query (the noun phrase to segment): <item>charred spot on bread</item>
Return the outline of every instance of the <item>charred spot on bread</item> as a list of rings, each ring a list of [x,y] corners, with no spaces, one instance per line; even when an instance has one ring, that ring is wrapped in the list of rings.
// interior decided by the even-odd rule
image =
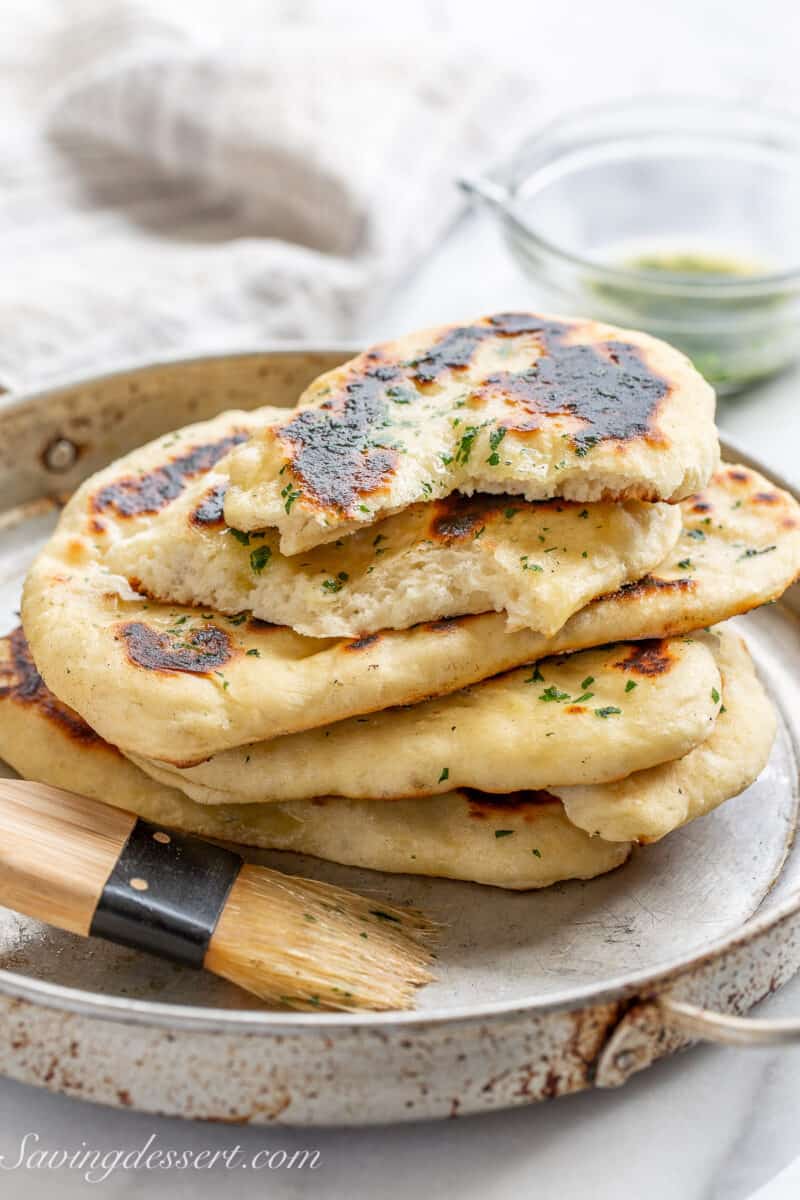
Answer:
[[[504,812],[522,816],[523,820],[534,820],[542,807],[555,805],[562,808],[561,800],[544,789],[532,790],[522,790],[499,795],[493,795],[470,788],[461,788],[460,792],[468,802],[468,814],[472,819],[484,820],[490,817],[496,817]]]
[[[561,344],[556,337],[545,338],[543,354],[526,372],[496,372],[478,390],[479,395],[504,400],[515,414],[502,421],[508,430],[522,436],[539,431],[549,417],[560,416],[577,419],[583,427],[569,431],[569,440],[577,455],[585,455],[593,446],[606,441],[624,442],[642,439],[652,444],[664,444],[665,439],[654,423],[661,402],[670,390],[668,382],[649,368],[640,349],[632,344],[612,341],[598,344]]]
[[[597,598],[594,602],[613,600],[628,600],[637,599],[645,595],[665,591],[693,591],[696,587],[696,581],[687,577],[672,579],[663,579],[650,575],[646,575],[641,580],[623,585],[613,593],[609,593]]]
[[[461,539],[474,537],[479,529],[497,512],[501,505],[497,498],[478,495],[468,498],[455,493],[433,503],[429,526],[429,535],[432,539],[446,543]],[[507,500],[503,499],[503,506],[507,506]]]
[[[38,709],[44,717],[56,725],[72,739],[84,745],[101,743],[102,739],[74,710],[62,702],[48,689],[36,667],[22,628],[18,627],[3,640],[8,648],[8,655],[0,664],[0,696],[25,706]]]
[[[319,506],[347,514],[371,494],[387,486],[396,470],[397,450],[374,443],[374,433],[387,416],[385,388],[399,373],[397,368],[379,365],[360,372],[354,370],[341,389],[317,408],[304,409],[290,421],[275,430],[275,436],[287,449],[293,477],[302,487],[297,495],[289,482],[284,490],[284,506],[288,512],[301,493],[306,503],[313,501]]]
[[[227,490],[227,483],[219,483],[210,488],[189,515],[189,522],[192,526],[203,529],[218,528],[224,526],[224,501]]]
[[[613,663],[614,668],[648,677],[666,674],[674,664],[675,660],[670,650],[669,643],[666,639],[640,641],[631,646],[625,658]]]
[[[377,633],[366,635],[344,643],[344,649],[348,651],[361,651],[373,647],[381,641],[381,634]]]
[[[611,440],[622,442],[638,439],[661,445],[665,438],[654,423],[661,403],[670,391],[670,383],[650,367],[640,346],[618,340],[590,343],[568,340],[577,327],[562,321],[535,322],[519,313],[516,326],[513,313],[494,319],[506,323],[502,328],[488,327],[488,334],[500,332],[505,336],[534,335],[541,353],[525,372],[500,371],[489,377],[476,393],[503,399],[520,415],[504,421],[506,428],[520,434],[533,433],[543,426],[542,418],[561,415],[579,420],[583,427],[569,433],[574,450],[581,455],[600,442]]]
[[[115,638],[124,640],[128,659],[135,665],[147,670],[171,673],[210,674],[229,662],[233,656],[231,640],[227,632],[215,625],[208,625],[192,628],[160,631],[140,621],[130,621],[119,626]]]
[[[476,614],[471,615],[444,617],[431,622],[422,623],[411,628],[422,628],[435,633],[446,633],[451,631],[466,623],[476,620]]]
[[[235,432],[216,441],[198,445],[173,458],[164,465],[138,475],[123,476],[103,486],[91,499],[91,508],[94,513],[110,510],[122,518],[158,513],[181,494],[188,480],[209,471],[228,451],[248,438],[249,434],[242,431]]]
[[[471,363],[477,347],[487,338],[500,331],[487,326],[474,325],[453,328],[440,337],[430,350],[412,362],[413,379],[423,384],[430,384],[437,381],[444,372],[452,370],[458,371],[466,369]]]

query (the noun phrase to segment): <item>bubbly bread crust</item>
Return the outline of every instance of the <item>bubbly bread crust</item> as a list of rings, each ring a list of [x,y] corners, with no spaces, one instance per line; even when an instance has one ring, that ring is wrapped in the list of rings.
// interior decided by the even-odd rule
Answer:
[[[231,455],[224,515],[229,525],[248,532],[277,526],[282,553],[295,555],[418,503],[459,492],[517,495],[532,501],[558,497],[584,502],[637,499],[677,501],[706,485],[719,460],[712,389],[681,352],[648,335],[591,321],[523,313],[502,313],[469,323],[426,330],[376,346],[314,381],[300,399],[297,411],[265,426],[259,435]]]

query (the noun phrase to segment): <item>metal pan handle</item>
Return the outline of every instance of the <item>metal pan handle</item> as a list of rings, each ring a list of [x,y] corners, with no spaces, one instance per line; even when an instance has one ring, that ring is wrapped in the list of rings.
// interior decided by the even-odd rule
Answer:
[[[656,1002],[666,1024],[687,1036],[721,1044],[743,1046],[759,1046],[776,1045],[800,1041],[800,1019],[770,1019],[741,1017],[718,1012],[671,998],[667,993],[656,998]]]

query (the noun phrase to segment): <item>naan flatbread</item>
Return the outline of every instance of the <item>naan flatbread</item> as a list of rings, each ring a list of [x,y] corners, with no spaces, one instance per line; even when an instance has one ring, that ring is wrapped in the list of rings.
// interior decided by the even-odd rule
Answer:
[[[112,505],[131,513],[130,521],[147,523],[214,454],[224,454],[213,434],[229,428],[227,416],[222,424],[207,423],[176,448],[177,460],[108,490],[81,490],[67,507],[58,529],[31,568],[23,596],[23,622],[38,666],[50,688],[113,744],[146,758],[187,765],[233,747],[328,724],[353,716],[456,691],[486,677],[546,656],[619,641],[676,635],[715,623],[780,596],[800,572],[800,506],[763,477],[743,467],[722,468],[708,489],[680,505],[685,528],[676,550],[646,579],[598,600],[578,612],[551,639],[527,630],[507,632],[502,614],[468,616],[349,641],[310,639],[286,629],[189,608],[148,602],[132,592],[126,580],[105,568],[102,535],[87,528],[93,520],[102,523]]]
[[[549,660],[480,683],[448,697],[339,722],[331,726],[228,751],[192,768],[179,769],[135,758],[136,764],[160,781],[178,787],[200,804],[253,803],[311,798],[325,794],[377,800],[441,794],[456,788],[472,788],[488,793],[504,793],[581,783],[601,784],[685,755],[711,734],[720,706],[721,679],[711,647],[699,639],[621,644]]]
[[[227,480],[221,469],[196,482],[146,527],[128,535],[123,522],[104,559],[110,570],[126,577],[136,590],[156,599],[203,606],[231,615],[247,609],[258,619],[286,625],[308,636],[360,636],[462,614],[506,611],[508,629],[526,628],[554,634],[572,614],[599,595],[641,578],[664,558],[680,536],[681,518],[676,506],[639,502],[579,504],[562,500],[530,502],[499,497],[453,495],[445,500],[414,506],[367,529],[293,557],[281,555],[277,530],[248,534],[226,527],[221,507]]]
[[[709,737],[680,760],[641,772],[627,779],[597,787],[587,786],[552,789],[563,801],[570,820],[588,832],[611,841],[655,842],[677,827],[706,814],[731,797],[739,794],[757,778],[768,760],[776,732],[775,711],[757,677],[750,655],[741,637],[723,628],[716,628],[717,658],[722,678],[722,708]]]
[[[680,500],[706,485],[720,457],[714,419],[714,392],[682,353],[645,334],[588,321],[507,312],[460,326],[434,328],[379,345],[315,380],[300,399],[298,408],[231,455],[224,517],[229,525],[244,531],[278,527],[282,553],[294,555],[417,503],[446,496],[454,491],[520,495],[532,501],[557,496],[584,502],[606,499]]]
[[[281,804],[200,806],[173,788],[153,781],[90,729],[80,717],[50,694],[33,666],[21,630],[0,641],[0,756],[24,777],[65,788],[129,810],[168,827],[267,849],[290,850],[362,868],[468,880],[515,890],[539,888],[567,878],[588,879],[614,869],[627,859],[631,847],[591,837],[568,822],[560,802],[541,792],[494,798],[461,791],[432,798],[381,803],[330,798]]]

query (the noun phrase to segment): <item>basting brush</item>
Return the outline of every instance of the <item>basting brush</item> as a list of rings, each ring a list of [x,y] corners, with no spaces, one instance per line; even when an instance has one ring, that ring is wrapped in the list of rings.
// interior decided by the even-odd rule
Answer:
[[[0,779],[0,904],[81,936],[98,936],[197,968],[203,967],[267,1001],[302,1009],[379,1010],[411,1008],[416,988],[428,982],[434,924],[415,910],[390,906],[334,886],[247,864],[232,850],[146,822],[130,813],[61,789],[34,782]]]

